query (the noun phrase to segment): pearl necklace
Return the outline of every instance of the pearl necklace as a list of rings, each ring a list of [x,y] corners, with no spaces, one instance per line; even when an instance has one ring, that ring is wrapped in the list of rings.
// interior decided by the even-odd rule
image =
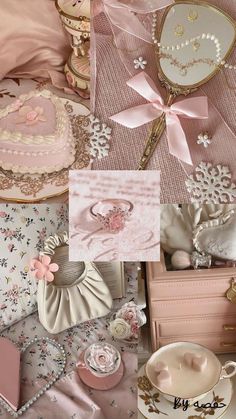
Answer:
[[[202,34],[192,38],[188,39],[180,44],[172,45],[168,45],[166,46],[161,44],[156,37],[157,18],[157,14],[155,13],[151,16],[153,16],[152,27],[152,38],[154,45],[156,45],[159,49],[160,50],[172,51],[179,50],[188,46],[192,44],[201,39],[204,40],[208,40],[212,42],[214,42],[216,49],[216,65],[224,66],[226,68],[231,69],[235,69],[236,71],[236,65],[231,65],[227,63],[223,60],[221,60],[221,45],[218,39],[214,34],[208,33],[202,33]]]
[[[30,399],[22,406],[16,411],[13,410],[7,402],[0,398],[0,404],[9,412],[11,416],[17,418],[25,413],[26,410],[30,408],[31,405],[35,402],[60,378],[63,373],[65,369],[66,361],[66,355],[63,346],[54,340],[48,337],[38,338],[36,337],[28,342],[21,350],[21,355],[32,345],[44,341],[53,346],[60,352],[61,356],[61,364],[58,373],[46,384]]]

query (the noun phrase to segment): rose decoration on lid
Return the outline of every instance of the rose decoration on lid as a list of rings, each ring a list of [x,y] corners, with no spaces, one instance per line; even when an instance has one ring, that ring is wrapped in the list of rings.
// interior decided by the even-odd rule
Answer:
[[[121,361],[121,357],[119,351],[113,346],[109,344],[105,343],[97,343],[89,346],[86,350],[84,360],[87,367],[89,369],[96,375],[102,376],[105,375],[109,375],[115,372],[119,367]]]
[[[52,282],[54,280],[54,276],[53,273],[58,271],[59,270],[59,266],[55,263],[51,263],[51,259],[48,255],[44,255],[39,257],[39,259],[33,259],[31,262],[31,267],[33,271],[33,274],[37,280],[39,280],[43,279],[48,282]]]

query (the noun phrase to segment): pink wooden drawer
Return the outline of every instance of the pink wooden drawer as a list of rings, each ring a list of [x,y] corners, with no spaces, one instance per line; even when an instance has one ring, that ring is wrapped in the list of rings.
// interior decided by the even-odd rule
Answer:
[[[197,343],[206,347],[215,352],[220,353],[236,352],[236,335],[235,337],[222,335],[220,336],[216,336],[212,335],[214,336],[202,336],[194,337],[186,336],[181,337],[164,339],[164,338],[157,340],[157,344],[155,348],[161,347],[174,342],[181,341],[185,341],[190,342]]]
[[[160,320],[162,318],[187,317],[207,315],[208,316],[215,315],[219,315],[222,317],[236,315],[236,304],[233,304],[224,297],[220,298],[214,298],[208,299],[208,298],[185,300],[159,301],[158,302],[152,301],[150,302],[151,314],[152,319]]]
[[[162,338],[167,338],[178,336],[179,338],[182,336],[200,335],[209,334],[220,334],[224,333],[226,335],[230,334],[233,335],[234,333],[236,338],[236,317],[231,318],[231,317],[222,318],[222,317],[203,318],[184,319],[178,320],[170,320],[166,321],[156,322],[156,335]]]
[[[166,300],[190,298],[199,298],[207,296],[210,297],[224,297],[228,289],[230,288],[233,277],[226,275],[221,275],[221,278],[213,279],[206,276],[199,279],[196,273],[194,277],[186,278],[182,281],[173,279],[172,280],[156,281],[151,281],[149,285],[149,289],[150,295],[151,300]]]

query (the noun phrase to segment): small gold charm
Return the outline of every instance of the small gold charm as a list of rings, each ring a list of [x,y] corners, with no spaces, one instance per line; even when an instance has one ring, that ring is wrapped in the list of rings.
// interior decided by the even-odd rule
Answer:
[[[180,37],[182,37],[185,31],[183,25],[179,24],[175,27],[175,36]]]
[[[183,66],[184,67],[181,67],[179,71],[180,75],[184,77],[185,76],[187,75],[187,68]]]
[[[193,44],[193,50],[197,52],[198,51],[200,47],[200,43],[197,41],[196,40]]]
[[[227,299],[233,303],[236,304],[236,283],[235,279],[232,279],[231,286],[228,290],[226,294]]]
[[[198,12],[195,10],[191,9],[189,12],[188,19],[189,22],[193,22],[197,20],[198,18]]]

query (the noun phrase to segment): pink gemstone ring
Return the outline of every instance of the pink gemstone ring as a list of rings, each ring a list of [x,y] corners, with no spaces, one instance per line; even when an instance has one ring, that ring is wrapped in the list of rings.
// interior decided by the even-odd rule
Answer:
[[[107,199],[99,201],[90,207],[90,216],[101,224],[103,229],[112,233],[118,233],[124,229],[126,221],[129,219],[133,210],[133,204],[129,201],[121,199]],[[102,213],[98,211],[103,206],[107,207],[108,209]]]

